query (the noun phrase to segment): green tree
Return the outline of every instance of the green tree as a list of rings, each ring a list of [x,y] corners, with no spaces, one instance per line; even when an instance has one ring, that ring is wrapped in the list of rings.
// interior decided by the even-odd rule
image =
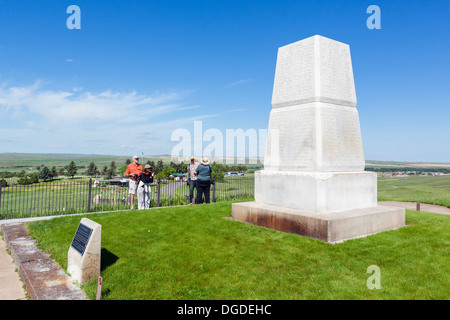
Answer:
[[[151,160],[148,160],[147,163],[148,164],[152,167],[155,168],[155,162]]]
[[[116,166],[115,161],[112,161],[110,165],[110,168],[108,170],[108,179],[110,179],[114,176],[116,175]]]
[[[27,176],[20,178],[17,180],[17,184],[22,185],[29,185],[31,183]]]
[[[2,178],[12,178],[14,175],[10,172],[2,172],[0,176]]]
[[[126,165],[119,167],[118,171],[119,169],[119,172],[120,176],[124,176],[125,170],[126,172],[127,165]]]
[[[166,179],[175,172],[174,168],[170,166],[164,166],[162,171],[155,175],[157,176],[154,177],[159,178],[164,178]]]
[[[29,180],[31,184],[38,183],[39,183],[39,180],[38,173],[34,173],[30,175],[30,179]]]
[[[216,182],[222,182],[225,180],[224,177],[225,172],[224,171],[224,166],[215,162],[214,161],[211,165],[212,171],[211,175],[211,179],[215,179]]]
[[[23,170],[19,173],[18,177],[21,178],[22,178],[26,176],[26,174],[25,170]]]
[[[5,179],[1,179],[0,183],[1,187],[8,187],[8,183]]]
[[[171,162],[169,166],[173,168],[175,173],[184,173],[187,171],[187,167],[186,165],[185,167],[183,162],[179,163],[176,163],[172,161]]]
[[[51,172],[47,166],[44,166],[42,170],[39,173],[39,179],[46,181],[51,179]]]
[[[68,168],[67,166],[67,172],[66,172],[68,176],[70,176],[72,179],[76,174],[78,169],[75,164],[74,161],[71,161],[69,164]]]
[[[159,173],[163,171],[164,167],[163,161],[161,160],[159,160],[156,165],[155,168],[155,173]]]
[[[239,165],[241,166],[237,166],[237,171],[242,172],[246,172],[248,170],[247,166],[243,165]]]
[[[86,174],[92,177],[94,177],[100,173],[97,167],[94,162],[91,162],[86,172]]]
[[[109,171],[107,166],[104,166],[104,167],[101,172],[101,175],[106,178],[107,178],[108,174],[108,170]]]
[[[174,172],[177,172],[178,166],[175,162],[171,161],[169,165],[170,167],[174,169]]]
[[[105,172],[102,172],[102,174],[104,173],[105,178],[110,179],[112,179],[116,174],[116,166],[115,161],[112,161],[109,168],[108,168],[105,166],[104,170]],[[106,172],[105,169],[105,167],[106,168]]]
[[[55,178],[58,177],[58,172],[56,168],[56,166],[53,166],[51,170],[51,176],[53,180]]]

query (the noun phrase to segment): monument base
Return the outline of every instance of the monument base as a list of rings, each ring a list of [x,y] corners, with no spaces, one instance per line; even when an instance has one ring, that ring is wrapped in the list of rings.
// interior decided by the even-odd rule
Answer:
[[[264,170],[255,172],[255,202],[277,206],[281,204],[285,207],[307,212],[324,213],[340,212],[345,210],[363,208],[377,206],[377,174],[373,172],[361,171],[363,172],[306,172],[284,171],[275,171]]]
[[[378,206],[348,210],[325,214],[308,212],[304,212],[294,209],[253,202],[232,203],[232,218],[235,220],[269,228],[281,231],[310,237],[321,240],[328,243],[335,243],[350,239],[362,237],[384,231],[396,229],[405,226],[405,209],[396,207]]]

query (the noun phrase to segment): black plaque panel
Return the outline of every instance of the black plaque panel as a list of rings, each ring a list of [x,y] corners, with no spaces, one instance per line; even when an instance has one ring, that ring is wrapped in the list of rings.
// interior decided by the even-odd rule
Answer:
[[[93,230],[85,225],[80,223],[77,230],[72,242],[71,247],[74,249],[83,256]]]

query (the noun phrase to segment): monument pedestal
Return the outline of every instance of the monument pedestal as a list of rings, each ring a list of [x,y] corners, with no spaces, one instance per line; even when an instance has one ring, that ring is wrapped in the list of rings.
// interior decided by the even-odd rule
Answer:
[[[295,209],[270,205],[254,202],[248,202],[244,203],[232,203],[232,218],[238,221],[244,222],[276,230],[310,237],[321,240],[328,243],[335,243],[350,239],[362,237],[380,232],[399,228],[405,226],[405,210],[402,208],[383,206],[375,206],[330,213],[321,213],[301,211]]]
[[[369,172],[303,172],[281,171],[263,171],[255,172],[255,202],[278,206],[281,204],[285,207],[313,213],[326,213],[352,209],[377,206],[377,173]]]

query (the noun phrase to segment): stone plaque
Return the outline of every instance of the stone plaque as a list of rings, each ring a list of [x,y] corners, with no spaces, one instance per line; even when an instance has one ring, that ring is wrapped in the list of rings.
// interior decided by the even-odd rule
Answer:
[[[92,233],[92,229],[80,223],[77,230],[75,235],[71,244],[72,249],[73,248],[82,255],[84,254],[87,245]]]
[[[82,218],[76,232],[68,252],[68,272],[77,284],[81,285],[87,281],[100,275],[101,247],[101,240],[102,226],[99,224],[87,218]]]

